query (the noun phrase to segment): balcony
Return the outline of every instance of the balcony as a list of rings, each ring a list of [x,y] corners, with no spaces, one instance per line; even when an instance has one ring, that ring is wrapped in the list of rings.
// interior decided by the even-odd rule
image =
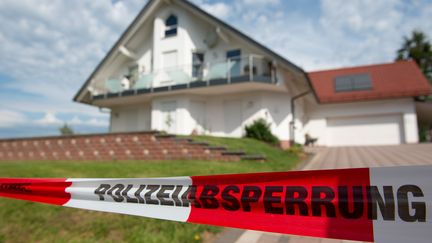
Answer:
[[[92,96],[92,100],[98,100],[119,97],[151,93],[175,91],[224,85],[237,84],[250,82],[259,83],[276,84],[276,69],[271,60],[255,55],[250,55],[245,57],[233,58],[223,62],[200,64],[200,63],[166,68],[145,73],[135,78],[111,79],[105,80],[104,88],[96,91]]]

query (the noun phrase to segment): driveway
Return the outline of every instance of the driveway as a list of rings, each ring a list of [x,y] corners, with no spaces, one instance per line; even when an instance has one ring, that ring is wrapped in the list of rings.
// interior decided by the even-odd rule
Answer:
[[[312,170],[342,168],[375,167],[388,166],[417,165],[432,165],[432,144],[415,144],[411,145],[381,146],[345,147],[321,148],[307,148],[306,152],[312,152],[315,154],[311,160],[302,166],[301,170]],[[215,242],[254,243],[341,243],[354,242],[356,241],[335,240],[307,237],[303,237],[270,233],[265,233],[257,231],[245,231],[230,229],[221,235]]]

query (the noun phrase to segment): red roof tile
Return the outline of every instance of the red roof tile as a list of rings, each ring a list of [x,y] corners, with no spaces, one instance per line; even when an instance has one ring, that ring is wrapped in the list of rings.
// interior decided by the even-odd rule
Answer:
[[[313,72],[308,73],[320,103],[330,103],[359,101],[407,97],[411,97],[432,94],[432,87],[414,61],[399,61],[398,62],[383,64],[363,66]],[[368,90],[339,92],[335,92],[334,82],[335,78],[339,76],[358,74],[364,74],[366,73],[370,75],[372,82],[372,89]]]

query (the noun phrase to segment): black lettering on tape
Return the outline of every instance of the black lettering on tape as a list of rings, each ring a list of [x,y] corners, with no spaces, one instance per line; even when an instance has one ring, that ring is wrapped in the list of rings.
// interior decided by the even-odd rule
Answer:
[[[181,197],[182,205],[184,207],[189,207],[190,203],[193,203],[194,207],[201,208],[201,206],[197,198],[196,197],[197,187],[193,185],[190,185],[187,190],[183,193]]]
[[[341,214],[344,218],[351,219],[355,219],[360,218],[363,214],[364,207],[363,196],[363,188],[360,186],[353,186],[352,189],[352,200],[349,200],[348,191],[348,186],[339,186],[338,189],[338,200],[339,210]],[[350,212],[349,205],[350,201],[351,203],[352,201],[353,205],[352,207],[354,209]]]
[[[215,209],[219,207],[219,205],[218,201],[215,197],[219,192],[219,188],[215,185],[204,185],[203,189],[200,195],[200,201],[203,207],[209,209]]]
[[[379,207],[383,220],[388,221],[395,221],[395,205],[393,191],[393,186],[383,186],[384,198],[381,195],[379,191],[377,186],[367,186],[368,209],[368,218],[375,220],[377,219],[377,208]]]
[[[333,191],[330,187],[324,186],[313,186],[312,189],[312,201],[311,205],[312,209],[312,215],[317,217],[321,217],[322,215],[322,207],[324,207],[327,217],[336,217],[336,211],[335,206],[332,202],[332,201],[335,197],[335,195]]]
[[[175,206],[182,206],[181,201],[179,198],[179,194],[183,188],[183,186],[179,185],[178,184],[175,188],[174,192],[172,194],[172,199],[174,200]]]
[[[122,193],[123,197],[127,198],[126,199],[126,202],[131,203],[138,203],[138,199],[136,198],[132,198],[128,196],[128,192],[132,189],[133,185],[132,184],[128,184],[128,185],[125,190],[124,189]]]
[[[159,200],[161,205],[173,206],[174,204],[174,202],[166,199],[169,198],[169,193],[165,192],[168,190],[172,190],[174,189],[174,185],[162,185],[160,190],[158,191],[156,195]]]
[[[146,187],[146,185],[140,185],[136,192],[135,191],[134,196],[137,198],[138,202],[139,203],[143,203],[141,204],[145,203],[145,201],[143,197],[141,197],[141,193]]]
[[[121,196],[121,191],[126,187],[122,184],[117,184],[112,187],[112,188],[107,191],[107,194],[111,196],[112,197],[114,201],[118,202],[122,202],[124,199],[122,195]]]
[[[32,184],[28,183],[2,183],[4,184],[0,184],[0,193],[1,191],[6,192],[10,192],[17,193],[15,192],[22,193],[28,193],[32,191],[28,189],[24,186],[28,186]]]
[[[150,191],[147,191],[144,195],[145,200],[146,204],[151,204],[158,205],[159,203],[159,201],[151,198],[151,194],[152,194],[157,191],[160,187],[160,185],[147,185],[147,189]]]
[[[260,188],[256,186],[244,186],[243,191],[241,197],[241,202],[243,210],[243,211],[248,212],[252,211],[251,210],[250,202],[251,203],[258,202],[258,201],[262,194],[262,192]]]
[[[233,193],[239,193],[240,191],[239,187],[234,185],[229,185],[222,190],[221,196],[224,201],[223,203],[222,201],[222,205],[225,210],[231,211],[235,211],[240,209],[240,204],[237,198],[230,194]]]
[[[111,186],[108,184],[102,184],[96,189],[95,189],[94,193],[99,196],[99,201],[100,199],[102,201],[106,199],[104,199],[104,195],[106,192]]]
[[[286,210],[286,214],[291,215],[295,215],[295,206],[297,205],[299,212],[299,214],[303,216],[307,216],[309,215],[308,210],[308,206],[305,201],[306,197],[307,199],[308,193],[305,187],[299,186],[287,186],[286,189],[285,204]]]
[[[399,188],[397,192],[398,208],[399,217],[406,222],[426,222],[426,204],[423,202],[411,202],[411,206],[414,211],[413,215],[410,214],[410,208],[408,200],[408,193],[411,193],[415,197],[424,197],[422,190],[418,186],[414,185],[404,185]]]
[[[273,205],[275,204],[280,204],[282,200],[281,196],[277,196],[273,194],[276,193],[282,193],[283,191],[283,187],[281,186],[266,186],[265,189],[263,201],[264,205],[264,209],[265,213],[279,214],[283,214],[283,207],[277,207]]]

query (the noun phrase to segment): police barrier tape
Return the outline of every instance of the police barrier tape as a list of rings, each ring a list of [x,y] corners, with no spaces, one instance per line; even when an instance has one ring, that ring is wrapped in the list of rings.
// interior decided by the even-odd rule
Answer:
[[[50,179],[0,178],[0,196],[77,208],[149,217],[169,220],[207,224],[282,233],[317,237],[380,242],[432,242],[432,228],[430,212],[432,208],[432,166],[369,168],[241,174],[141,179]]]

